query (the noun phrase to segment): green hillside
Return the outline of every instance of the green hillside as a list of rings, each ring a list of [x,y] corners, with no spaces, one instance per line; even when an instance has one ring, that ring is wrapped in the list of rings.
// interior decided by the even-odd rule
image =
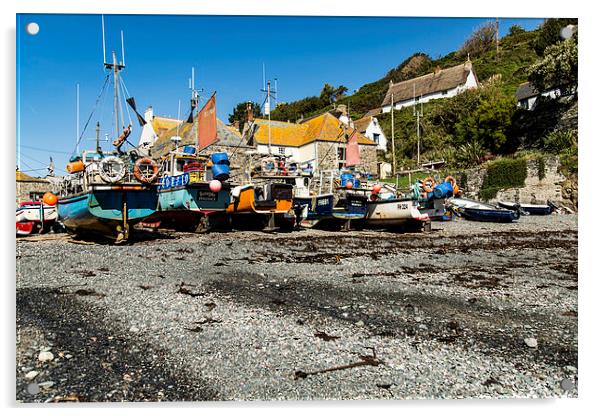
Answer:
[[[472,56],[471,60],[479,80],[483,81],[496,74],[501,74],[504,91],[512,95],[519,84],[527,80],[526,69],[536,61],[537,57],[532,45],[538,34],[537,31],[523,32],[506,36],[500,40],[499,61],[496,57],[496,49],[492,48],[479,56]],[[432,71],[437,67],[446,68],[465,62],[468,57],[455,52],[434,60],[426,54],[418,52],[404,60],[400,65],[390,71],[382,78],[374,82],[362,86],[355,94],[342,97],[337,100],[335,104],[350,104],[352,118],[360,118],[369,110],[380,107],[388,88],[390,81],[398,82],[424,75]],[[332,104],[320,100],[320,96],[312,96],[293,102],[280,104],[272,113],[273,119],[285,121],[308,117],[332,109]]]

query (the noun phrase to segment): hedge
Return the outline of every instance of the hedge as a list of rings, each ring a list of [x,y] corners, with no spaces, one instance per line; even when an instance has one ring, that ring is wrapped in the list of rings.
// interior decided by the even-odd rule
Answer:
[[[479,193],[480,199],[487,201],[495,197],[498,191],[509,188],[519,187],[523,187],[527,176],[527,162],[525,158],[511,159],[497,159],[491,162],[487,165],[487,169],[482,188]]]

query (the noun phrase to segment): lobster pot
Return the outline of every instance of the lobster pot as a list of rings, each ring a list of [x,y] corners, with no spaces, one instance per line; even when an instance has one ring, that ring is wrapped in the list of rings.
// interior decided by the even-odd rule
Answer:
[[[351,182],[353,186],[354,184],[353,174],[349,173],[343,173],[341,176],[341,186],[344,187],[346,186],[347,182]]]
[[[211,167],[211,171],[214,178],[219,180],[222,181],[228,179],[230,171],[230,169],[228,165],[224,164],[215,164]]]
[[[212,161],[214,165],[228,165],[230,164],[227,153],[223,152],[218,152],[220,153],[213,153],[211,156],[211,161]]]
[[[434,187],[432,194],[434,198],[439,199],[441,199],[453,196],[454,192],[453,187],[451,182],[444,182]]]

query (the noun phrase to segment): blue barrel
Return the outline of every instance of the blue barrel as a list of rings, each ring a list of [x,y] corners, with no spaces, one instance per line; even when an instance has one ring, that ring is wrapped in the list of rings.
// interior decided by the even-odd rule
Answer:
[[[229,161],[227,153],[223,152],[218,152],[220,153],[213,153],[211,156],[211,161],[212,161],[214,165],[229,165]]]
[[[229,165],[225,164],[215,164],[211,167],[212,173],[214,178],[217,179],[221,181],[228,179],[230,171]]]
[[[346,186],[347,182],[351,182],[353,185],[353,174],[349,173],[343,173],[341,176],[341,186],[344,187]]]
[[[434,197],[438,199],[446,198],[447,197],[451,197],[453,194],[453,187],[451,183],[452,182],[444,182],[434,187],[433,192],[432,192]]]
[[[359,188],[360,186],[360,180],[358,179],[353,179],[353,188]]]
[[[195,154],[196,152],[196,148],[193,146],[184,146],[183,151],[183,153],[188,154]]]

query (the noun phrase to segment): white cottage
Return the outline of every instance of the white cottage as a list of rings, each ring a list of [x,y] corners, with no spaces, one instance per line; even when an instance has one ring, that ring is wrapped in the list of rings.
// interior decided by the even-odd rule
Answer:
[[[444,69],[437,69],[433,72],[413,79],[391,84],[383,101],[381,107],[383,113],[390,112],[392,102],[395,110],[413,105],[416,103],[423,103],[436,99],[452,97],[468,89],[478,87],[478,79],[473,69],[471,61],[466,62],[456,66]]]
[[[552,88],[540,93],[530,82],[526,82],[519,85],[515,94],[517,101],[517,106],[522,108],[526,110],[533,110],[536,104],[539,97],[546,97],[550,98],[555,99],[561,96],[561,92],[559,88]]]
[[[362,134],[377,144],[377,149],[385,151],[387,150],[387,139],[379,124],[378,119],[375,117],[369,115],[363,117],[360,119],[353,121],[353,126]]]

